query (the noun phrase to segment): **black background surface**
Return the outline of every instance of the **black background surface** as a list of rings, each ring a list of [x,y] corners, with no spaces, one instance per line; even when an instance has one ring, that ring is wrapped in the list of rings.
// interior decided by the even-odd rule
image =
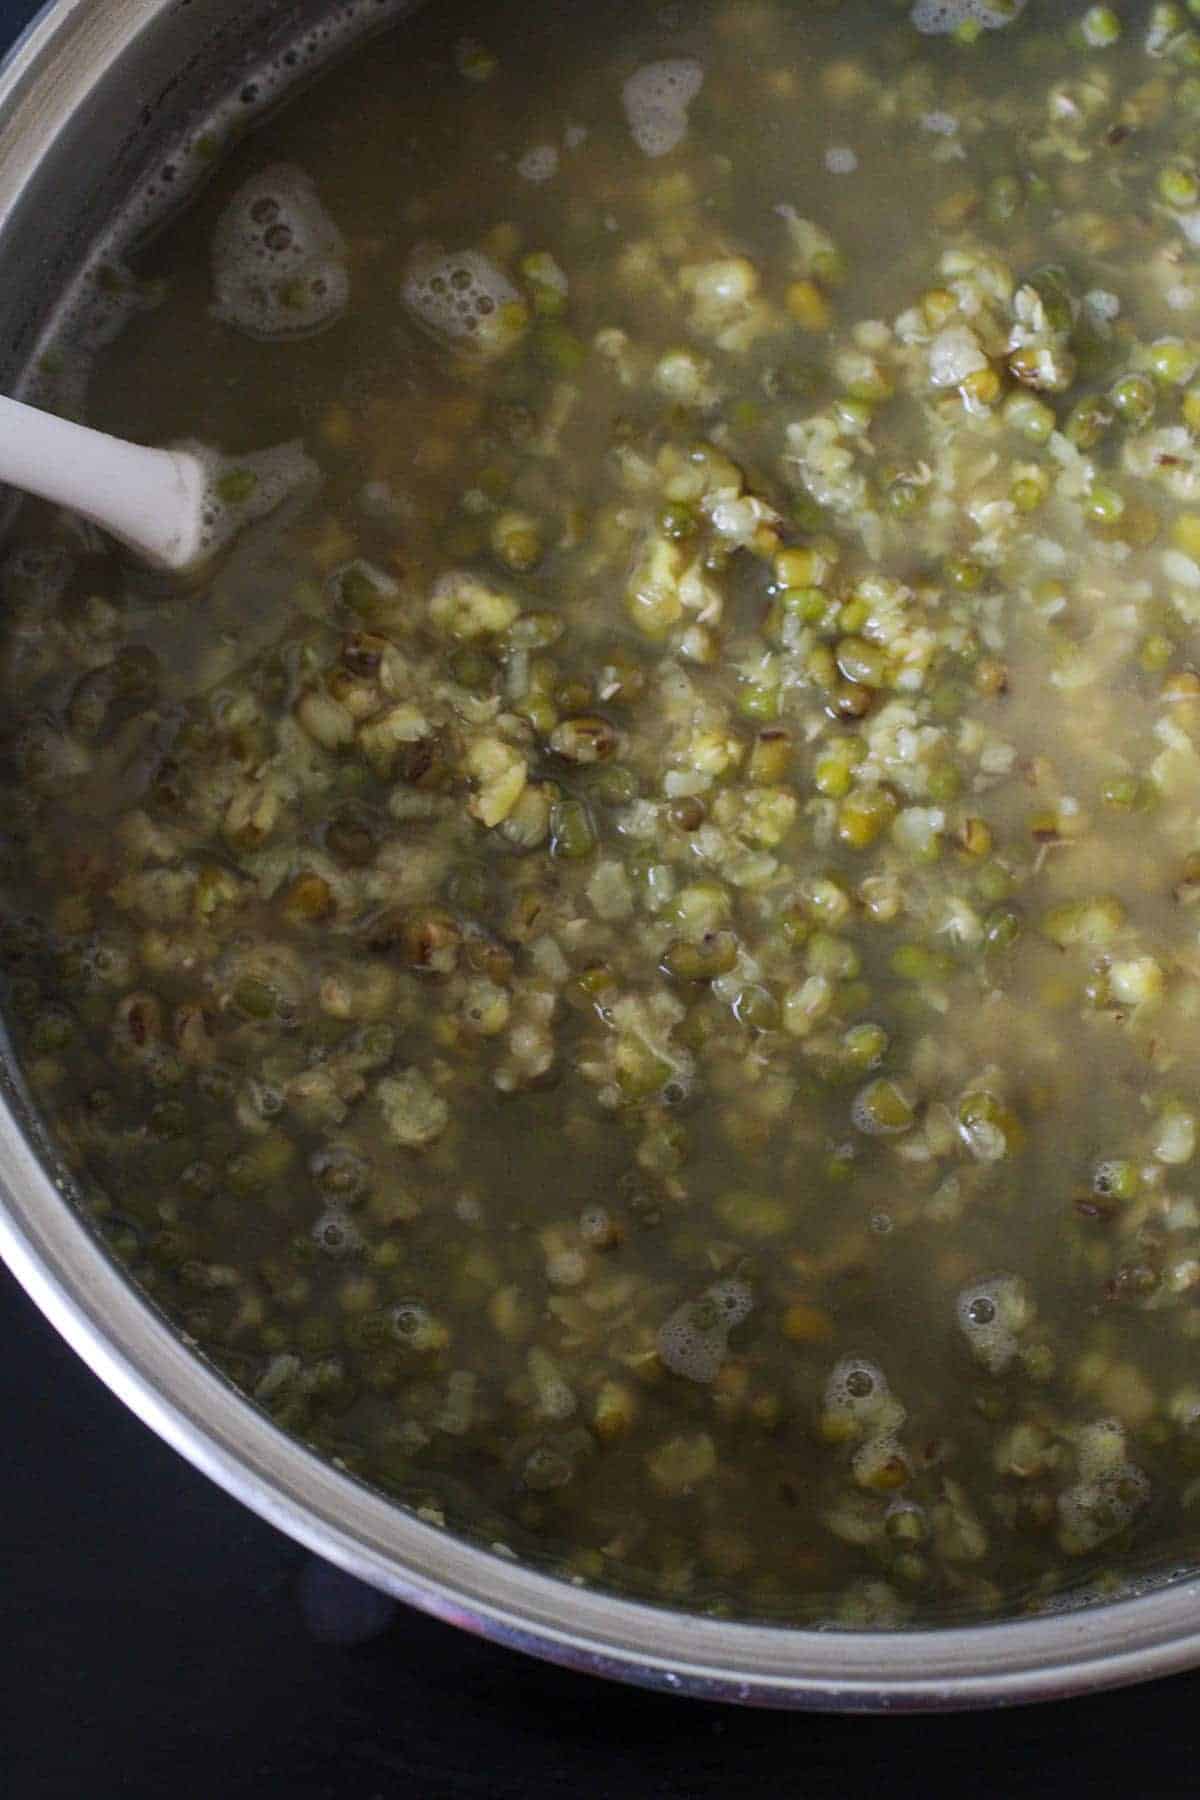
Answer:
[[[1123,1796],[1194,1794],[1200,1789],[1200,1674],[1076,1702],[995,1714],[937,1718],[859,1719],[737,1711],[608,1686],[503,1651],[376,1598],[316,1562],[198,1475],[127,1413],[58,1340],[11,1280],[0,1274],[0,1794],[14,1800],[432,1800],[438,1796],[546,1796],[553,1800],[690,1800],[694,1796],[876,1797],[899,1800],[957,1789],[964,1798],[1081,1793],[1092,1785]],[[26,0],[0,0],[0,44],[8,41],[33,10]]]

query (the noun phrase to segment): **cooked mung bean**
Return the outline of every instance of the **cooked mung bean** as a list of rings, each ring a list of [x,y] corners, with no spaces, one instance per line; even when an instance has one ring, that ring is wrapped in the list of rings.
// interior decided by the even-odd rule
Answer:
[[[586,9],[439,9],[372,47],[232,150],[196,203],[107,280],[140,311],[91,372],[90,417],[146,440],[197,435],[233,454],[303,435],[324,485],[245,534],[196,594],[152,594],[114,553],[43,508],[24,512],[3,564],[4,858],[0,947],[6,1014],[28,1085],[97,1224],[155,1302],[279,1423],[430,1518],[584,1580],[708,1612],[882,1626],[1035,1610],[1192,1562],[1200,1481],[1200,1086],[1200,185],[1194,9],[959,0],[711,0],[661,18],[615,0]],[[259,477],[232,461],[219,499],[248,507]]]

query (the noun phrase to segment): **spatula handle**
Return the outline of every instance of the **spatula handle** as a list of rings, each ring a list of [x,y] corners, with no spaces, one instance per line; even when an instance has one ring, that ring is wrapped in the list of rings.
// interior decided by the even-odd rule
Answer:
[[[180,569],[194,562],[201,554],[206,473],[199,458],[184,450],[158,449],[134,444],[63,419],[10,398],[0,397],[0,480],[67,508],[95,523],[150,562],[164,568]]]

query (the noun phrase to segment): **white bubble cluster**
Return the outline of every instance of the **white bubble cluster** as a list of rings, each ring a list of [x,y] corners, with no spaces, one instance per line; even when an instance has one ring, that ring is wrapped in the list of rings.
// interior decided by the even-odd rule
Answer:
[[[850,1467],[856,1484],[869,1491],[876,1491],[882,1486],[892,1487],[909,1476],[909,1462],[898,1435],[908,1416],[903,1402],[892,1392],[880,1366],[861,1356],[851,1356],[841,1359],[831,1371],[824,1393],[821,1420],[822,1435],[829,1441],[856,1444]]]
[[[521,304],[519,293],[501,269],[483,253],[472,249],[449,253],[437,245],[421,245],[410,256],[402,289],[404,302],[419,321],[436,336],[453,345],[490,349],[503,337],[502,318],[505,310]]]
[[[362,1251],[364,1242],[362,1235],[357,1226],[343,1210],[327,1210],[318,1217],[312,1229],[312,1238],[319,1251],[330,1258],[339,1259],[355,1256]]]
[[[625,113],[634,141],[647,156],[659,157],[677,148],[686,136],[688,127],[687,109],[704,84],[703,64],[692,58],[678,58],[642,65],[624,84],[622,96]]]
[[[1025,1284],[1016,1276],[1000,1275],[973,1283],[959,1293],[956,1303],[957,1322],[973,1354],[991,1374],[1001,1374],[1010,1366],[1018,1351],[1020,1334],[1033,1319],[1034,1308]]]
[[[531,148],[518,160],[517,171],[524,180],[534,184],[543,183],[553,178],[559,168],[559,153],[553,145],[541,144]]]
[[[729,1334],[753,1309],[753,1293],[748,1283],[738,1278],[729,1278],[710,1285],[699,1301],[683,1303],[671,1315],[658,1332],[657,1347],[661,1360],[671,1372],[698,1383],[708,1383],[715,1379],[727,1355]]]
[[[824,152],[824,163],[828,172],[835,174],[851,174],[858,168],[858,157],[854,150],[847,146],[831,146]]]
[[[824,1395],[824,1413],[844,1419],[860,1434],[892,1433],[903,1422],[906,1410],[891,1392],[886,1376],[878,1365],[862,1356],[848,1356],[837,1362],[828,1379]]]
[[[999,29],[1012,23],[1023,10],[1027,0],[1010,0],[1006,3],[986,0],[916,0],[910,15],[911,22],[919,32],[928,35],[951,34],[969,21],[987,29]]]
[[[871,1491],[878,1491],[884,1487],[890,1488],[899,1485],[898,1477],[906,1480],[911,1471],[909,1461],[898,1436],[894,1432],[884,1431],[866,1437],[854,1453],[851,1464],[852,1475],[859,1486]]]
[[[1066,1553],[1076,1555],[1091,1551],[1123,1530],[1143,1508],[1151,1497],[1151,1484],[1144,1471],[1128,1460],[1124,1427],[1115,1419],[1097,1421],[1079,1431],[1076,1441],[1079,1479],[1057,1497],[1059,1545]]]
[[[350,285],[342,236],[322,205],[313,182],[298,166],[279,163],[260,172],[238,190],[219,218],[214,235],[212,257],[215,316],[255,338],[270,340],[310,335],[336,320],[347,306]]]
[[[200,555],[214,555],[242,528],[268,515],[289,498],[316,487],[320,472],[296,440],[239,457],[225,456],[197,442],[188,440],[177,447],[197,457],[204,471],[203,520]]]

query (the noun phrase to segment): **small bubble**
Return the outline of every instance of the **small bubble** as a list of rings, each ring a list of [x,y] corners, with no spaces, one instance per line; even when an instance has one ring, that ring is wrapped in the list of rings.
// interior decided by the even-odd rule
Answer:
[[[351,1221],[342,1214],[326,1213],[317,1222],[313,1230],[313,1239],[320,1250],[333,1257],[351,1256],[363,1246],[361,1236]]]
[[[613,1222],[610,1214],[604,1206],[595,1205],[584,1208],[580,1216],[579,1225],[580,1233],[586,1243],[594,1247],[602,1248],[612,1242],[614,1234]]]
[[[430,1315],[427,1309],[418,1303],[402,1303],[394,1308],[392,1314],[392,1324],[396,1335],[402,1338],[413,1338],[426,1329],[430,1322]]]
[[[986,1296],[978,1296],[969,1303],[967,1310],[967,1316],[971,1323],[978,1326],[983,1326],[992,1323],[996,1316],[996,1308],[994,1302]]]

